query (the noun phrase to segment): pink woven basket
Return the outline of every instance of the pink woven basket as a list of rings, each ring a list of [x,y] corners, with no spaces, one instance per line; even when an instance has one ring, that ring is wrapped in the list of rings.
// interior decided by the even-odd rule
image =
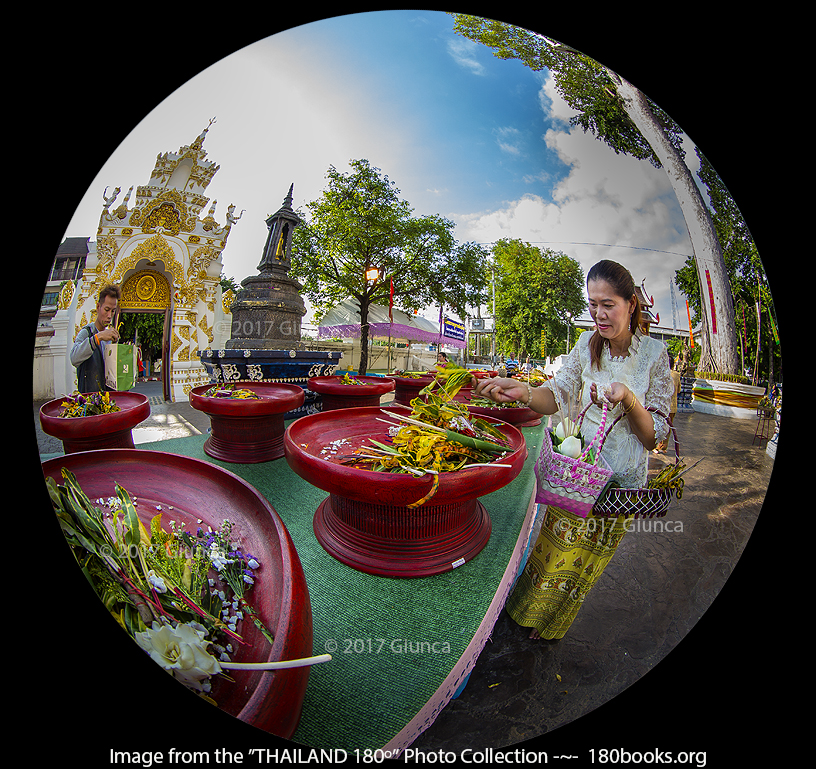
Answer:
[[[600,448],[603,442],[608,408],[605,402],[602,409],[602,418],[597,432],[578,458],[573,458],[560,454],[553,449],[551,431],[546,431],[541,452],[535,466],[535,474],[538,481],[536,499],[538,503],[555,505],[571,512],[580,517],[587,517],[592,511],[594,505],[611,479],[612,470],[600,454]],[[594,464],[587,461],[590,450],[597,445]],[[591,403],[578,416],[578,425],[582,424],[584,416]]]

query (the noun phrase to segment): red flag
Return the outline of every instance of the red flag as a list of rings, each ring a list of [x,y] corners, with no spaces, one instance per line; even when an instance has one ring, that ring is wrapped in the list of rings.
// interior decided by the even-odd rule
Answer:
[[[693,336],[689,305],[687,300],[686,302],[689,327],[690,342],[690,346],[692,349],[695,345]]]
[[[390,280],[390,285],[389,308],[389,319],[392,324],[393,322],[393,316],[392,312],[393,308],[393,298],[394,294],[393,277]]]

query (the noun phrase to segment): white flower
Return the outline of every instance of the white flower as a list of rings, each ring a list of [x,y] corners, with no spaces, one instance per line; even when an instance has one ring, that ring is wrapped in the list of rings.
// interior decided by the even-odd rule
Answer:
[[[204,691],[204,685],[212,675],[219,673],[222,669],[218,661],[206,649],[205,632],[195,629],[188,624],[180,623],[175,627],[154,622],[151,629],[135,634],[136,641],[150,656],[157,663],[186,685],[199,691]]]
[[[210,547],[208,555],[213,566],[217,570],[221,570],[226,564],[233,563],[234,561],[226,557],[226,553],[221,549],[219,548],[217,543],[213,542]]]
[[[251,569],[255,569],[259,568],[260,564],[254,558],[250,558],[247,563],[248,567]]]
[[[162,593],[167,593],[167,588],[162,578],[158,575],[152,569],[148,571],[147,578],[149,582],[157,592]]]

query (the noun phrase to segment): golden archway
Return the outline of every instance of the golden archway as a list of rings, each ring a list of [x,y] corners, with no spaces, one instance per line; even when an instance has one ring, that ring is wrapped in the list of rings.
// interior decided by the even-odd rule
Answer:
[[[119,305],[122,310],[137,311],[156,311],[170,309],[171,297],[168,281],[163,274],[153,270],[146,269],[135,273],[128,278],[122,286]]]

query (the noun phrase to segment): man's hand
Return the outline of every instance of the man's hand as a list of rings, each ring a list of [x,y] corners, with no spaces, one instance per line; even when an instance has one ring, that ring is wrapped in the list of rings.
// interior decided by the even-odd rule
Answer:
[[[118,342],[119,338],[118,331],[114,327],[110,326],[97,333],[97,338],[101,343],[101,341],[112,342]]]

